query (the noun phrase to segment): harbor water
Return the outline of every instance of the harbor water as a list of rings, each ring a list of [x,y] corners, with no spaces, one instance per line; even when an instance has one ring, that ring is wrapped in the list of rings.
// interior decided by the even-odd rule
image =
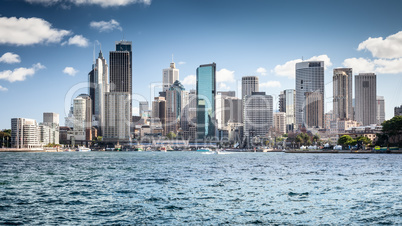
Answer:
[[[117,224],[181,225],[192,224],[214,225],[219,224],[334,224],[338,225],[351,224],[361,225],[376,224],[402,224],[402,155],[380,154],[297,154],[275,153],[233,153],[215,154],[192,152],[67,152],[65,153],[0,153],[0,224],[56,224],[60,225]]]

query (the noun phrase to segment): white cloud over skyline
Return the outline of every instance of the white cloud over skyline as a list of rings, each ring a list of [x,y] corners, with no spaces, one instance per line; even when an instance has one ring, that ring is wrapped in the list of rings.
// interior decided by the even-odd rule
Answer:
[[[77,70],[72,67],[65,67],[64,71],[63,69],[63,73],[64,73],[71,76],[75,76],[78,72],[78,70]]]
[[[196,75],[189,75],[185,77],[181,82],[183,85],[187,85],[194,86],[196,85]]]
[[[112,7],[125,6],[131,4],[140,4],[149,5],[151,4],[151,0],[24,0],[32,4],[41,4],[45,6],[49,6],[57,4],[61,4],[66,7],[66,4],[73,4],[78,6],[85,5],[98,5],[104,8],[108,7]]]
[[[13,71],[9,70],[1,71],[0,74],[0,79],[8,81],[12,83],[12,82],[19,81],[24,81],[29,76],[33,76],[38,70],[43,69],[46,67],[44,66],[39,63],[36,64],[32,65],[32,67],[30,68],[26,68],[22,67],[14,69]]]
[[[260,67],[255,71],[258,73],[263,76],[265,76],[267,72],[267,70],[265,68],[261,67]]]
[[[70,31],[53,28],[51,24],[43,19],[34,17],[30,18],[26,18],[20,17],[21,18],[11,17],[10,18],[4,17],[0,17],[0,44],[9,44],[13,45],[22,46],[37,44],[50,43],[59,43],[66,36],[70,35],[72,33]]]
[[[119,22],[115,21],[117,20],[112,19],[109,21],[94,21],[90,22],[90,27],[96,29],[100,31],[98,32],[110,32],[116,29],[121,31],[123,30],[119,23]]]
[[[7,88],[0,85],[0,91],[3,91],[4,92],[9,90]]]
[[[87,47],[89,44],[89,40],[81,35],[76,35],[74,36],[69,38],[69,40],[62,43],[62,46],[67,45],[65,44],[70,45],[75,45],[81,47]]]
[[[295,78],[295,64],[303,61],[302,59],[294,59],[296,60],[291,60],[281,65],[276,65],[274,69],[272,70],[276,75],[291,78]],[[323,54],[324,55],[314,56],[304,61],[306,61],[324,61],[324,70],[327,70],[327,68],[332,66],[332,63],[330,59],[327,55]]]
[[[388,58],[386,59],[401,58],[402,56],[402,30],[397,33],[389,36],[384,39],[383,37],[373,38],[370,37],[366,40],[360,43],[357,50],[361,51],[362,50],[366,50],[370,51],[373,57],[380,58]]]
[[[391,59],[377,59],[373,60],[362,58],[349,58],[344,60],[343,65],[343,66],[352,68],[354,74],[363,73],[371,73],[373,72],[379,74],[395,74],[402,73],[402,58],[395,59],[389,60]]]
[[[0,58],[0,62],[3,63],[11,64],[16,63],[20,63],[21,61],[20,56],[17,54],[15,54],[11,52],[6,52],[8,53],[4,53]]]

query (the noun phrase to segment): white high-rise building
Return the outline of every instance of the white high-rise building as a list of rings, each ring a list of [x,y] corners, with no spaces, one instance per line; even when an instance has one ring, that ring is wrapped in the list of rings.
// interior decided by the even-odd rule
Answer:
[[[296,63],[296,77],[295,81],[296,91],[296,109],[295,113],[296,119],[296,126],[302,126],[306,124],[306,108],[307,106],[305,93],[308,92],[312,93],[313,92],[320,93],[324,98],[324,61],[303,61],[305,62]],[[324,101],[321,101],[320,110],[319,121],[323,121],[324,115]]]
[[[333,110],[335,119],[346,120],[348,119],[351,120],[353,119],[352,94],[352,83],[353,81],[352,68],[338,68],[333,70]]]
[[[251,137],[260,136],[265,137],[269,131],[273,126],[273,100],[272,96],[264,94],[266,92],[253,92],[252,95],[246,95],[243,100],[243,105],[244,135],[246,137]]]
[[[42,140],[48,140],[48,143],[45,142],[45,144],[51,143],[55,144],[59,144],[59,115],[60,114],[48,112],[50,113],[45,112],[44,114],[43,112],[43,123],[41,124],[41,142],[43,142]],[[44,137],[47,133],[47,138]],[[48,132],[45,131],[47,128]],[[45,135],[43,136],[42,135],[43,133]]]
[[[98,126],[100,133],[101,133],[104,122],[105,101],[104,98],[106,92],[109,92],[108,66],[103,56],[103,55],[101,50],[97,59],[94,59],[93,69],[89,74],[89,80],[90,84],[89,91],[92,102],[92,113],[93,117],[92,121],[95,126]]]
[[[88,140],[89,137],[92,124],[92,103],[89,95],[85,94],[81,94],[73,100],[73,108],[74,124],[72,133],[70,137],[70,141],[72,135],[74,140]]]
[[[37,122],[33,119],[19,118],[12,118],[11,121],[11,139],[12,147],[17,148],[31,148],[40,147],[39,140],[39,130]]]
[[[377,123],[377,108],[376,101],[377,97],[376,86],[376,73],[358,73],[360,74],[355,76],[355,121],[359,122],[362,126],[366,126]]]
[[[252,95],[253,92],[259,92],[259,78],[256,76],[246,76],[242,77],[242,97],[240,98],[244,98],[244,96],[248,95]]]
[[[171,64],[170,62],[170,67],[166,69],[163,69],[163,92],[166,92],[170,87],[176,80],[179,80],[179,69],[176,69],[175,64],[173,61]]]
[[[383,96],[377,96],[377,124],[380,125],[385,121],[385,101]]]
[[[110,92],[105,94],[105,127],[103,136],[104,140],[113,141],[130,141],[130,108],[131,98],[129,94],[125,92]]]

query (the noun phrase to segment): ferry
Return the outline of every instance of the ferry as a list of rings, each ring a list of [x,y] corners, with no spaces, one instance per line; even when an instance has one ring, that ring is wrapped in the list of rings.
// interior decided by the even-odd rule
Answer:
[[[80,147],[80,145],[76,150],[76,151],[81,152],[89,152],[92,150],[90,148],[82,147],[84,146]]]

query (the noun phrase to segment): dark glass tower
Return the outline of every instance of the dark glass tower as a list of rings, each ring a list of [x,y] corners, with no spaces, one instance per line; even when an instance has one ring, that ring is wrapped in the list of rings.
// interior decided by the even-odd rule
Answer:
[[[110,92],[124,92],[132,95],[132,41],[117,41],[116,44],[116,51],[111,51],[109,59],[110,61]],[[130,117],[132,114],[132,101],[130,101]]]
[[[216,63],[211,63],[213,64],[200,65],[197,69],[196,73],[197,77],[196,87],[197,105],[196,103],[197,113],[197,130],[196,128],[197,135],[197,139],[215,138],[215,121],[216,123],[215,113],[216,105],[215,107],[216,84]]]

